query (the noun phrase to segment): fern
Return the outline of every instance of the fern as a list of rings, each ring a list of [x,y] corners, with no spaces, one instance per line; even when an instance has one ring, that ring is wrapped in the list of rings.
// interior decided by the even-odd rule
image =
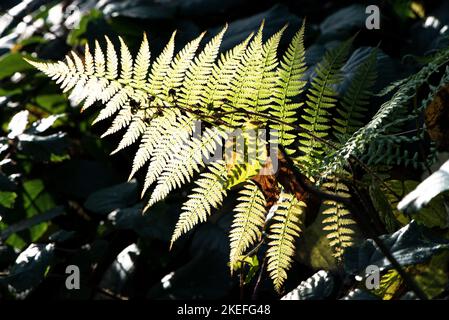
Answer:
[[[188,140],[193,131],[193,118],[185,116],[181,116],[176,119],[171,119],[169,125],[165,120],[162,136],[158,142],[152,155],[145,179],[142,195],[143,196],[146,191],[157,179],[165,169],[173,153],[177,153]]]
[[[215,60],[218,54],[220,45],[224,34],[227,28],[226,27],[206,45],[204,50],[194,61],[192,67],[187,70],[186,79],[180,94],[180,102],[189,106],[195,106],[201,103],[204,104],[204,98],[202,94],[205,85],[207,85],[209,78],[213,70]]]
[[[267,252],[268,261],[267,268],[274,283],[275,289],[279,292],[287,276],[287,271],[291,266],[292,262],[292,258],[295,252],[295,241],[302,231],[302,222],[304,218],[305,203],[296,199],[295,195],[282,192],[277,203],[277,208],[273,217],[274,222],[270,227],[269,244],[269,248]]]
[[[301,146],[299,148],[304,154],[299,160],[306,164],[306,168],[310,171],[322,157],[324,150],[324,146],[321,140],[315,138],[324,139],[329,135],[330,123],[330,109],[335,108],[337,99],[337,94],[334,87],[341,79],[340,70],[349,52],[350,47],[352,43],[352,38],[326,54],[322,61],[318,65],[315,71],[317,75],[312,81],[310,90],[307,96],[307,106],[304,110],[305,114],[302,117],[306,123],[302,126],[308,131],[299,134],[301,137],[300,142]]]
[[[174,190],[194,180],[195,186],[184,205],[171,240],[171,245],[182,235],[207,218],[222,205],[228,191],[243,185],[238,201],[230,234],[231,249],[230,258],[231,272],[235,262],[262,237],[266,212],[265,190],[252,181],[269,162],[266,141],[259,136],[253,138],[246,133],[250,130],[275,129],[277,133],[271,141],[284,145],[291,156],[297,151],[294,142],[298,137],[302,168],[310,177],[316,170],[316,162],[321,163],[325,149],[322,139],[334,139],[333,128],[342,138],[352,134],[362,122],[362,114],[368,98],[368,90],[373,80],[373,58],[362,65],[342,102],[342,107],[338,107],[335,86],[340,80],[340,70],[349,51],[351,40],[328,53],[316,68],[305,106],[301,98],[306,84],[305,71],[304,24],[295,34],[286,51],[278,55],[278,49],[285,27],[263,41],[263,22],[258,31],[227,52],[220,53],[220,48],[227,26],[202,47],[203,33],[183,47],[179,52],[175,52],[175,31],[158,57],[152,62],[148,40],[145,34],[134,59],[123,39],[119,38],[117,49],[107,37],[105,51],[96,40],[93,53],[86,44],[83,61],[74,51],[62,62],[47,63],[31,60],[26,60],[57,82],[65,92],[71,91],[70,98],[83,105],[82,111],[96,104],[103,106],[93,123],[114,118],[102,137],[121,132],[121,139],[113,154],[139,141],[139,146],[133,160],[130,179],[140,170],[145,170],[142,197],[151,189],[145,210],[155,203],[164,199]],[[274,207],[269,210],[275,214],[267,231],[268,247],[268,269],[276,290],[280,291],[292,262],[296,239],[301,233],[306,204],[298,200],[295,195],[283,191]],[[344,249],[349,242],[348,211],[338,204],[328,202],[327,224],[332,246]],[[244,153],[233,152],[230,162],[211,160],[213,152],[220,151],[231,129],[242,129]],[[328,190],[342,196],[347,196],[347,190],[340,182]],[[337,156],[342,156],[345,149],[360,130],[343,146]],[[238,150],[238,142],[227,140],[226,144]],[[325,177],[335,172],[324,166]],[[337,121],[331,121],[331,111],[339,116]],[[193,134],[203,131],[201,138]],[[204,120],[199,127],[196,120]],[[257,160],[248,157],[257,154]],[[295,131],[300,131],[299,138]]]
[[[213,153],[216,149],[225,135],[225,133],[219,129],[207,129],[201,139],[194,138],[186,144],[178,151],[180,153],[173,153],[163,173],[157,180],[157,184],[148,203],[147,208],[156,202],[161,200],[167,196],[169,192],[185,183],[190,181],[193,176],[194,172],[198,172],[204,165],[204,160],[210,157],[209,153]]]
[[[302,102],[292,103],[292,98],[301,94],[306,82],[302,79],[306,70],[305,59],[305,52],[303,40],[304,36],[305,25],[300,29],[294,36],[277,70],[277,79],[272,98],[273,101],[271,113],[274,117],[281,119],[283,123],[273,125],[272,128],[276,130],[277,142],[286,147],[293,143],[295,136],[289,132],[294,128],[287,124],[297,121],[296,114],[298,109],[302,106]],[[286,148],[288,153],[293,153],[292,149]]]
[[[356,131],[340,149],[327,155],[321,166],[324,172],[324,176],[330,176],[337,171],[342,169],[351,157],[358,157],[366,153],[367,149],[372,144],[381,136],[385,128],[392,127],[398,123],[402,123],[410,118],[406,111],[409,104],[416,96],[416,89],[426,84],[434,93],[435,88],[427,85],[430,77],[438,72],[441,67],[446,64],[449,59],[449,50],[440,52],[431,62],[415,74],[400,82],[398,89],[393,95],[391,99],[384,103],[375,114],[368,124]],[[439,86],[449,81],[449,70],[446,71],[441,78]],[[394,114],[406,114],[405,118],[398,119]]]
[[[344,143],[347,139],[352,134],[363,125],[363,120],[367,111],[366,105],[368,105],[371,94],[371,90],[376,80],[376,57],[377,59],[376,50],[373,50],[368,58],[358,68],[350,85],[342,99],[342,107],[336,110],[340,117],[335,119],[336,124],[333,127],[337,138],[340,142]]]
[[[223,108],[225,112],[224,121],[230,126],[237,126],[243,122],[242,116],[234,112],[237,110],[244,110],[248,108],[252,110],[256,107],[257,85],[261,81],[257,81],[262,71],[263,46],[262,35],[264,23],[262,23],[257,33],[250,43],[242,58],[241,62],[237,67],[235,77],[231,80],[230,85],[231,89],[229,99],[229,104],[224,104]]]
[[[238,262],[243,253],[262,238],[262,230],[265,223],[265,217],[266,211],[265,204],[265,197],[257,185],[253,182],[248,182],[240,192],[239,202],[234,210],[235,214],[230,235],[230,245],[231,249],[230,254],[231,273],[236,262]]]
[[[181,214],[175,228],[171,241],[171,246],[183,234],[189,231],[200,221],[204,223],[209,215],[210,215],[212,208],[217,208],[222,204],[224,196],[226,195],[225,184],[225,175],[226,169],[224,163],[220,161],[209,166],[210,172],[202,174],[200,180],[199,178],[196,182],[197,187],[193,189],[194,193],[189,195],[189,199],[182,207],[183,212]]]
[[[339,261],[341,261],[344,252],[346,248],[352,246],[354,242],[355,229],[354,228],[356,223],[351,217],[349,210],[342,204],[335,201],[327,200],[322,203],[327,207],[322,213],[327,217],[323,221],[324,226],[323,230],[327,233],[327,237],[334,252],[334,257]],[[348,187],[335,177],[333,179],[329,179],[330,181],[323,184],[323,189],[330,193],[346,198],[350,198]]]

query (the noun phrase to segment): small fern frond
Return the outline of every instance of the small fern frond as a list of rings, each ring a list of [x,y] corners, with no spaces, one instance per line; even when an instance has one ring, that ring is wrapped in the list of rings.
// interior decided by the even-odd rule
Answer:
[[[196,57],[191,66],[186,73],[186,78],[180,93],[180,102],[188,106],[195,106],[203,102],[203,96],[204,86],[206,86],[215,64],[214,63],[219,52],[219,48],[224,34],[227,29],[226,25],[220,33],[213,38],[210,42],[206,44],[205,49]]]
[[[181,149],[177,152],[172,154],[164,170],[157,180],[157,184],[151,196],[146,208],[163,199],[173,190],[178,187],[180,187],[184,184],[190,182],[195,172],[198,172],[204,165],[204,160],[210,158],[210,154],[214,152],[218,146],[220,146],[222,142],[222,138],[226,138],[226,133],[218,128],[211,129],[207,128],[200,139],[194,137],[186,144],[182,145]]]
[[[243,120],[241,115],[237,115],[234,111],[248,109],[254,111],[255,109],[255,99],[257,95],[256,83],[261,71],[262,63],[262,55],[263,45],[262,36],[264,23],[262,23],[257,33],[250,43],[248,48],[242,58],[242,63],[239,64],[235,76],[231,81],[230,85],[231,89],[230,101],[229,105],[224,105],[223,108],[227,113],[222,119],[231,126],[238,126]]]
[[[149,79],[148,91],[153,97],[157,98],[159,94],[163,89],[165,84],[164,83],[165,78],[168,71],[173,58],[174,53],[176,30],[172,35],[169,41],[161,53],[153,64],[152,63]]]
[[[100,78],[101,78],[105,76],[106,72],[106,67],[105,56],[97,39],[95,42],[94,58],[95,72],[96,76]]]
[[[377,57],[377,50],[372,50],[372,51],[368,58],[358,68],[350,85],[342,99],[342,107],[337,109],[338,115],[340,116],[334,119],[336,123],[334,126],[335,133],[334,134],[341,143],[345,142],[348,138],[352,134],[363,125],[362,121],[366,114],[369,99],[372,94],[371,90],[376,81],[377,73],[376,67]]]
[[[182,211],[172,236],[170,247],[181,235],[186,233],[192,229],[196,225],[200,222],[205,222],[210,215],[213,208],[217,208],[221,205],[226,194],[225,186],[225,178],[226,168],[223,161],[219,161],[210,165],[209,168],[210,172],[201,174],[201,177],[195,182],[196,186],[193,190],[193,194],[189,195],[189,200],[183,204]]]
[[[107,69],[106,76],[109,80],[113,80],[117,79],[118,75],[118,60],[119,62],[114,46],[108,37],[106,35],[105,40],[106,38],[107,47],[106,51],[107,57],[107,63],[106,65]]]
[[[163,139],[167,124],[175,121],[176,117],[175,113],[168,110],[164,115],[157,118],[152,121],[151,125],[147,126],[143,134],[141,142],[138,150],[134,158],[131,172],[129,178],[131,180],[135,173],[147,163],[150,159],[157,145],[161,143],[161,139]]]
[[[274,221],[270,228],[268,237],[270,240],[268,244],[269,248],[267,252],[268,262],[267,269],[274,284],[276,291],[280,292],[283,284],[287,277],[287,271],[291,266],[293,257],[295,253],[295,242],[302,231],[303,220],[305,215],[305,210],[306,204],[295,197],[295,195],[286,193],[283,191],[280,196],[278,202],[276,203],[277,207],[273,216]]]
[[[133,72],[133,79],[135,86],[144,90],[147,83],[147,76],[150,65],[150,61],[151,55],[150,51],[147,37],[145,33],[144,33],[142,42],[135,61]]]
[[[189,138],[193,131],[193,118],[186,116],[180,116],[176,118],[172,117],[164,122],[164,130],[161,137],[156,146],[148,167],[141,196],[143,197],[150,186],[154,183],[164,170],[170,158],[173,153],[178,153],[182,146],[188,143]]]
[[[139,110],[132,118],[131,123],[130,123],[126,132],[123,136],[118,146],[115,150],[111,152],[111,156],[112,155],[136,142],[141,135],[145,130],[147,126],[145,120],[146,114],[146,110]]]
[[[263,45],[261,57],[261,62],[259,76],[255,81],[256,87],[256,95],[254,104],[255,106],[255,112],[260,113],[266,111],[271,103],[271,92],[276,83],[277,78],[275,70],[278,65],[277,50],[282,36],[287,26],[284,26],[281,30],[276,33]]]
[[[257,185],[250,180],[239,193],[238,203],[234,210],[235,214],[231,228],[230,235],[230,260],[231,274],[235,265],[245,251],[262,238],[262,232],[265,222],[266,209],[265,207],[266,203],[264,195]]]
[[[229,99],[232,93],[232,89],[230,88],[229,84],[235,76],[239,67],[242,62],[244,54],[249,42],[253,35],[248,36],[243,42],[226,52],[222,54],[213,69],[212,74],[203,93],[205,105],[222,104],[225,99]]]
[[[304,37],[305,26],[303,25],[293,38],[277,69],[277,81],[272,93],[272,99],[274,103],[272,105],[271,115],[285,122],[281,124],[273,124],[272,128],[277,130],[276,135],[277,139],[277,143],[281,144],[286,147],[293,143],[295,136],[288,132],[294,128],[284,123],[294,123],[297,119],[297,110],[301,107],[302,103],[296,103],[292,102],[292,98],[301,94],[306,83],[303,77],[306,70],[305,60]],[[290,154],[294,152],[289,149],[285,149]]]
[[[173,60],[169,69],[165,77],[163,85],[163,92],[166,97],[170,97],[169,91],[178,89],[183,83],[185,76],[186,71],[188,70],[192,63],[194,58],[200,42],[205,35],[204,31],[200,36],[188,43],[176,56]]]
[[[324,226],[323,230],[327,233],[327,237],[334,252],[333,254],[337,261],[341,262],[345,249],[353,245],[355,233],[355,221],[353,220],[349,211],[344,205],[335,201],[327,200],[322,203],[327,207],[322,213],[326,216],[323,221]],[[335,176],[327,182],[323,183],[322,187],[329,193],[345,198],[350,198],[349,190],[347,186],[341,182]]]
[[[313,79],[307,97],[306,107],[304,109],[304,113],[302,117],[305,122],[302,126],[308,131],[300,133],[300,150],[303,154],[300,159],[305,165],[308,170],[311,170],[322,158],[324,146],[322,142],[315,138],[325,139],[329,134],[331,109],[335,108],[337,100],[337,93],[334,87],[341,80],[341,74],[340,70],[349,52],[352,42],[352,38],[337,47],[327,52],[322,60],[317,66],[315,70],[316,75]]]
[[[119,37],[120,47],[121,66],[120,79],[119,81],[123,83],[124,84],[130,84],[132,80],[133,74],[133,58],[126,44],[121,37]]]

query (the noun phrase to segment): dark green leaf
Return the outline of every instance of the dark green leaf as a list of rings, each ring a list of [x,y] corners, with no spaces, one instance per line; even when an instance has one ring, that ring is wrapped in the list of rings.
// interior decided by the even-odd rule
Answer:
[[[136,180],[132,180],[132,181],[125,183],[120,184],[110,187],[99,190],[89,196],[85,203],[85,207],[89,210],[96,213],[103,214],[107,214],[115,210],[125,208],[132,204],[136,202],[138,198],[138,186]]]
[[[320,270],[308,279],[300,283],[298,287],[290,292],[281,299],[284,300],[320,300],[328,298],[332,294],[335,285],[334,280],[332,276],[328,271]]]
[[[419,225],[414,221],[390,235],[386,235],[379,237],[383,242],[390,252],[402,266],[412,265],[425,262],[438,252],[444,249],[449,249],[449,240],[435,237],[427,228]],[[367,266],[372,265],[378,266],[380,270],[390,269],[392,267],[388,259],[382,253],[375,244],[373,240],[368,239],[359,246],[347,248],[344,255],[345,269],[348,273],[353,274],[364,273]]]

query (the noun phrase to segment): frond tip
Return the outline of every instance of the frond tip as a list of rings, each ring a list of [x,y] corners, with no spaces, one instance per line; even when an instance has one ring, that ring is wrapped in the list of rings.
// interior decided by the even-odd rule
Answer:
[[[322,221],[324,225],[323,230],[327,233],[327,237],[334,252],[334,256],[338,262],[341,262],[345,249],[353,245],[355,234],[355,221],[353,220],[349,211],[343,204],[328,200],[327,200],[322,203],[327,207],[323,212],[326,218]],[[334,177],[330,181],[323,184],[323,187],[327,192],[346,198],[350,197],[347,186]]]
[[[269,248],[267,252],[268,262],[267,269],[273,281],[276,291],[280,292],[283,284],[287,277],[287,271],[291,266],[293,257],[295,253],[295,242],[302,231],[302,226],[305,213],[306,204],[295,197],[295,195],[282,192],[276,205],[277,205],[273,218],[274,222],[270,227],[269,244]]]
[[[197,187],[193,188],[194,193],[190,195],[188,200],[184,204],[182,208],[183,211],[180,216],[172,236],[170,247],[172,247],[173,243],[183,234],[187,233],[189,231],[200,222],[205,222],[210,214],[211,214],[212,208],[217,208],[221,205],[226,194],[224,177],[226,170],[224,163],[220,161],[211,165],[210,168],[210,172],[202,174],[201,178],[196,181]]]
[[[266,202],[263,193],[255,183],[250,181],[245,186],[239,193],[238,203],[234,210],[235,214],[230,233],[230,259],[231,273],[235,264],[246,250],[260,240],[262,234],[262,230],[265,223],[266,207],[265,209]]]

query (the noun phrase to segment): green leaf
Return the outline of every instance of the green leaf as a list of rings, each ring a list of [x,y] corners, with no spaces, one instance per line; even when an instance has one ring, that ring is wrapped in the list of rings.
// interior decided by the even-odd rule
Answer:
[[[282,300],[322,300],[327,298],[331,295],[333,291],[335,286],[335,282],[333,277],[328,271],[320,270],[311,277],[304,281],[296,288],[283,297],[282,296]]]
[[[4,79],[4,78],[12,76],[15,72],[21,72],[34,69],[34,68],[23,59],[25,56],[19,53],[10,53],[0,57],[0,80]]]
[[[47,222],[56,217],[61,215],[65,213],[64,209],[61,207],[56,207],[42,214],[35,215],[31,217],[26,219],[10,225],[0,232],[0,240],[8,238],[11,234],[32,228],[32,227],[37,226],[38,228],[31,233],[35,235],[32,238],[33,241],[37,239],[46,229],[47,225],[42,222]]]
[[[6,208],[12,209],[14,207],[15,201],[17,197],[17,194],[14,192],[0,191],[0,205]]]
[[[44,278],[48,267],[52,264],[54,256],[54,244],[32,244],[26,249],[20,253],[11,269],[8,277],[0,279],[2,283],[7,284],[11,293],[22,298],[24,298],[35,288],[41,283]]]
[[[449,189],[449,160],[448,160],[435,172],[426,179],[414,190],[404,197],[398,205],[398,210],[416,211],[420,209],[428,203],[435,197],[439,194]]]
[[[416,274],[415,279],[420,288],[427,294],[429,298],[433,299],[444,291],[449,281],[448,268],[449,256],[449,252],[443,252],[432,257],[432,258],[428,264],[417,266],[413,268],[411,272],[414,274]]]
[[[449,249],[449,240],[435,237],[430,230],[417,224],[413,220],[412,222],[391,235],[386,235],[379,237],[390,252],[402,266],[413,265],[425,262],[435,254],[440,251]],[[364,273],[367,265],[376,265],[381,270],[391,269],[392,267],[388,259],[382,253],[371,238],[363,242],[360,246],[348,248],[344,255],[344,266],[346,271],[351,274],[355,274]]]

